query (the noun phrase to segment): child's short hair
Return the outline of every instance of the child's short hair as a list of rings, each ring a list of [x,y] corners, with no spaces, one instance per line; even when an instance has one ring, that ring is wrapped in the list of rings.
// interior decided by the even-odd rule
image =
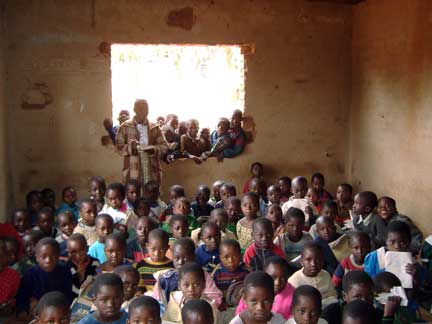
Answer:
[[[292,306],[293,307],[299,303],[300,296],[301,297],[308,297],[314,300],[318,309],[321,310],[322,306],[322,296],[319,290],[312,286],[308,285],[302,285],[298,287],[295,290],[293,295]]]
[[[377,316],[376,310],[372,304],[362,300],[357,299],[347,304],[344,308],[343,311],[342,323],[346,318],[351,318],[356,319],[358,323],[365,324],[377,324],[380,322]]]
[[[340,186],[338,187],[341,187],[346,190],[352,194],[353,193],[353,189],[352,185],[351,185],[347,183],[343,183],[338,185]]]
[[[387,235],[390,233],[399,233],[403,235],[411,242],[411,231],[409,226],[407,223],[400,221],[393,221],[389,223],[387,230]]]
[[[152,230],[151,230],[149,234],[148,239],[149,243],[152,240],[159,240],[166,244],[168,244],[169,240],[169,234],[165,231],[159,228],[157,228]]]
[[[373,209],[376,207],[378,202],[377,197],[375,193],[370,191],[364,191],[358,193],[358,197],[364,201],[365,206],[369,207]]]
[[[28,215],[27,217],[31,217],[30,216],[28,209],[24,208],[16,208],[15,210],[14,208],[13,214],[14,218],[16,214],[19,213],[24,213]]]
[[[201,226],[200,235],[201,236],[205,229],[210,228],[208,229],[212,228],[215,229],[220,232],[220,228],[219,227],[215,222],[211,221],[208,221]]]
[[[160,306],[159,302],[155,299],[149,296],[143,296],[132,299],[128,307],[128,313],[130,314],[134,312],[137,308],[141,308],[141,307],[149,310],[155,315],[159,318],[160,316]]]
[[[58,242],[53,238],[49,237],[44,237],[37,242],[35,249],[36,253],[42,248],[42,247],[47,245],[52,247],[57,254],[60,255],[60,246]]]
[[[30,207],[32,198],[34,197],[32,196],[37,196],[38,198],[38,199],[42,200],[42,196],[41,192],[35,190],[28,192],[26,195],[26,203],[28,207]]]
[[[322,246],[317,243],[318,242],[312,241],[308,241],[310,242],[306,242],[301,253],[302,256],[306,250],[313,250],[317,252],[317,254],[321,256],[321,257],[325,257],[323,256],[323,252],[324,254]]]
[[[216,215],[222,215],[227,219],[228,219],[228,215],[227,211],[223,208],[217,208],[213,209],[210,213],[210,218],[215,216]],[[232,198],[231,196],[230,198]]]
[[[92,176],[88,178],[88,184],[91,184],[89,183],[95,182],[99,184],[105,191],[106,187],[106,183],[104,178],[100,176]]]
[[[110,191],[116,191],[123,197],[125,197],[125,186],[121,183],[110,183],[107,188],[107,192]]]
[[[204,191],[206,194],[210,195],[210,191],[211,192],[209,187],[206,185],[202,185],[204,184],[200,185],[197,188],[197,193],[202,192],[200,191]]]
[[[220,188],[221,192],[223,187],[224,188],[223,190],[232,192],[234,197],[235,196],[237,195],[236,190],[236,188],[234,184],[228,182],[224,182],[221,186]]]
[[[231,196],[226,199],[225,204],[226,206],[230,205],[234,205],[236,204],[241,205],[241,201],[240,198],[239,198],[235,196]]]
[[[102,273],[96,277],[93,287],[94,291],[94,295],[97,296],[102,286],[112,286],[118,289],[119,289],[119,291],[123,292],[123,284],[121,279],[117,274],[111,273]]]
[[[187,318],[192,314],[199,314],[205,319],[206,323],[211,324],[212,324],[214,320],[213,316],[213,312],[212,308],[208,302],[204,300],[191,300],[187,302],[186,302],[183,307],[181,311],[182,321],[183,323],[187,323]]]
[[[108,241],[113,240],[111,241],[116,241],[120,246],[125,248],[126,250],[126,245],[127,245],[126,241],[123,235],[119,233],[112,233],[107,236],[105,240],[105,245],[106,245]]]
[[[189,206],[190,209],[191,204],[189,200],[185,197],[178,197],[177,199],[176,197],[175,204],[178,202],[181,202]]]
[[[254,201],[259,207],[259,196],[254,192],[248,192],[244,194],[242,201],[246,199],[246,198],[250,198],[250,199],[254,200]]]
[[[81,211],[84,205],[88,204],[91,205],[95,205],[95,203],[92,199],[88,198],[85,198],[81,199],[78,203],[78,209]]]
[[[65,294],[59,291],[52,291],[44,294],[39,300],[35,309],[34,314],[37,317],[39,317],[45,308],[52,307],[61,307],[67,310],[69,310],[70,303],[68,299]]]
[[[43,238],[45,237],[45,235],[42,231],[33,229],[31,231],[24,235],[25,236],[29,236],[31,240],[37,243],[38,242]]]
[[[401,286],[401,282],[399,278],[395,275],[392,273],[384,271],[384,272],[379,273],[375,276],[373,280],[375,285],[375,290],[378,294],[385,291],[387,289],[385,288],[390,288],[394,287]]]
[[[41,215],[47,215],[51,217],[53,220],[54,218],[54,213],[51,207],[47,207],[47,206],[42,208],[38,211],[37,215],[38,219]]]
[[[232,247],[238,251],[240,253],[241,253],[241,249],[240,245],[238,241],[234,239],[223,239],[220,244],[220,249],[224,246]]]
[[[95,223],[97,223],[101,220],[105,220],[111,223],[112,227],[114,223],[114,222],[113,218],[108,214],[102,213],[104,214],[100,214],[96,216]]]
[[[117,266],[114,270],[113,273],[118,275],[119,276],[123,275],[124,274],[130,273],[134,275],[134,277],[139,279],[140,275],[138,271],[133,267],[129,265],[119,265],[121,266]]]
[[[71,191],[76,192],[75,188],[71,186],[67,186],[63,188],[62,193],[62,198],[64,199],[65,196],[68,191]]]
[[[353,230],[349,232],[348,231],[348,235],[350,244],[351,245],[353,240],[355,239],[362,240],[360,239],[368,240],[370,243],[370,236],[365,232],[363,231]]]
[[[188,262],[183,265],[179,271],[179,282],[186,274],[190,273],[194,273],[197,274],[200,279],[202,279],[203,282],[205,282],[205,274],[203,269],[201,266],[194,262]]]
[[[290,187],[291,185],[291,181],[292,181],[290,177],[286,176],[283,176],[279,178],[278,181],[283,181],[289,184]]]
[[[137,188],[138,190],[138,192],[140,192],[141,186],[141,184],[139,180],[135,179],[129,179],[124,186],[126,191],[128,188],[133,186]]]
[[[178,238],[173,245],[172,250],[173,248],[173,251],[176,246],[180,246],[185,249],[188,254],[191,255],[195,254],[195,245],[191,238],[187,237],[180,237],[182,238]]]
[[[84,247],[86,247],[88,246],[87,241],[85,237],[85,236],[80,233],[74,233],[69,236],[67,241],[73,241],[81,243]]]
[[[171,227],[174,223],[175,222],[183,222],[187,224],[188,224],[188,220],[186,216],[177,214],[170,216],[169,224]]]
[[[144,189],[146,190],[150,190],[148,191],[155,189],[159,190],[160,186],[159,182],[158,182],[154,180],[151,180],[149,181],[144,184]]]
[[[283,268],[287,278],[291,276],[294,272],[293,268],[290,266],[286,259],[282,258],[278,256],[275,255],[268,258],[265,263],[264,269],[271,265],[279,265]]]
[[[55,194],[54,190],[51,188],[45,188],[40,191],[43,196],[47,195],[48,194]]]
[[[15,249],[16,252],[14,253],[16,254],[18,253],[20,245],[18,241],[15,237],[5,236],[6,237],[1,237],[5,244],[9,243],[13,245]]]
[[[264,169],[263,164],[259,162],[253,162],[250,167],[250,171],[252,171],[255,166],[257,166],[261,168],[263,171]]]
[[[245,294],[250,287],[256,287],[265,288],[272,292],[270,293],[274,296],[274,281],[272,277],[270,275],[263,271],[256,271],[249,273],[245,278],[244,283],[244,287]]]
[[[57,222],[58,222],[60,218],[65,217],[69,220],[73,220],[74,222],[76,221],[75,218],[74,214],[70,211],[69,210],[65,210],[63,211],[59,213],[58,212],[57,218]]]
[[[273,231],[273,227],[271,221],[268,219],[263,217],[259,217],[254,220],[252,226],[252,232],[254,232],[256,231],[258,227],[262,227],[272,232]]]
[[[295,207],[290,207],[287,211],[283,216],[283,219],[286,224],[290,219],[297,219],[304,223],[305,221],[305,216],[304,212],[300,209]]]
[[[338,208],[338,207],[337,203],[333,200],[327,200],[322,203],[322,207],[321,210],[325,208],[325,207],[330,209],[334,209],[337,210]]]
[[[380,197],[378,200],[378,202],[385,199],[386,200],[387,200],[395,207],[396,207],[396,203],[395,199],[392,198],[388,196],[382,196],[384,197]]]
[[[369,286],[372,290],[374,288],[374,284],[371,278],[366,272],[357,270],[352,270],[347,273],[343,276],[342,285],[342,287],[344,292],[348,292],[354,285],[361,284]]]
[[[313,173],[311,177],[311,182],[315,181],[313,180],[315,179],[320,180],[323,184],[325,181],[325,179],[323,174],[319,172],[315,172],[317,173]]]
[[[307,187],[308,183],[307,179],[305,178],[307,177],[300,176],[296,176],[292,181],[292,185],[295,184],[301,184],[306,187]]]
[[[185,191],[183,187],[181,185],[175,184],[170,187],[170,193],[171,191],[174,192],[176,195],[176,197],[184,197],[185,195]]]

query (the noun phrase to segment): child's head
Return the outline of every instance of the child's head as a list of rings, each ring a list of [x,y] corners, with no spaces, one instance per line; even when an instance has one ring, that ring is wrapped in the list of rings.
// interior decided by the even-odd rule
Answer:
[[[234,110],[231,116],[231,120],[230,127],[234,128],[235,129],[241,128],[241,124],[243,119],[243,114],[241,110],[237,109],[235,110]]]
[[[16,263],[18,261],[19,243],[16,238],[7,236],[3,238],[5,246],[5,251],[8,261],[8,265],[12,265]]]
[[[38,212],[44,206],[42,193],[38,191],[30,191],[26,196],[27,209],[33,212]]]
[[[225,135],[228,131],[230,127],[230,121],[226,118],[220,118],[217,125],[217,131],[218,137]]]
[[[55,193],[53,189],[49,188],[46,188],[41,191],[43,202],[45,206],[54,208],[55,204]]]
[[[133,204],[140,195],[141,191],[141,185],[139,181],[135,179],[132,179],[128,180],[125,186],[125,189],[126,197],[129,203]]]
[[[104,322],[113,322],[119,319],[121,306],[124,298],[123,291],[123,284],[121,278],[117,274],[111,273],[102,273],[96,277],[93,288],[94,290],[94,294],[93,301],[96,308],[96,315],[99,321]]]
[[[300,240],[302,236],[305,222],[305,217],[304,212],[300,209],[294,207],[290,207],[286,213],[283,218],[284,219],[285,227],[287,233],[290,240],[296,242]]]
[[[307,193],[308,187],[307,179],[306,178],[301,176],[296,176],[292,181],[292,186],[291,190],[294,197],[295,198],[297,199],[301,199],[305,197]]]
[[[211,211],[209,220],[217,224],[219,227],[221,231],[225,232],[227,223],[228,221],[228,214],[225,209],[220,208],[216,208]]]
[[[50,236],[54,225],[54,216],[52,208],[48,207],[42,207],[44,208],[40,209],[37,215],[37,224],[40,230],[46,235]]]
[[[224,203],[224,207],[227,212],[228,216],[228,223],[236,223],[238,220],[241,213],[241,200],[237,197],[232,196],[232,197],[227,198],[225,202]]]
[[[96,217],[95,224],[95,230],[98,237],[98,241],[101,243],[104,243],[107,236],[113,232],[114,224],[113,219],[110,215],[106,214],[100,214]]]
[[[393,221],[388,224],[387,231],[386,246],[389,251],[402,252],[408,252],[410,248],[411,238],[411,233],[409,225],[407,223],[400,221]]]
[[[36,245],[35,251],[36,259],[39,266],[43,271],[48,272],[52,272],[56,266],[58,262],[60,254],[60,247],[58,242],[54,238],[46,237],[40,240]]]
[[[340,184],[337,188],[336,195],[336,200],[342,203],[344,203],[348,202],[352,200],[353,189],[351,185],[346,183],[342,183],[344,184]]]
[[[370,191],[364,191],[357,194],[354,199],[353,209],[352,210],[355,215],[362,216],[366,216],[372,212],[374,211],[374,210],[377,205],[377,198],[376,194]]]
[[[338,213],[338,207],[336,202],[332,200],[327,200],[322,203],[322,206],[320,215],[323,216],[327,216],[331,218],[334,221]]]
[[[177,239],[177,238],[186,237],[188,234],[188,220],[186,216],[182,215],[177,215],[177,214],[172,216],[169,220],[170,230],[173,237]]]
[[[22,239],[24,251],[25,256],[29,258],[30,259],[34,259],[35,257],[35,249],[37,244],[44,236],[44,235],[41,231],[37,230],[33,230],[28,233],[24,235]]]
[[[95,224],[95,220],[97,213],[97,206],[95,201],[87,198],[88,199],[83,199],[78,203],[79,214],[82,219],[84,224],[88,226],[94,226]]]
[[[8,266],[10,261],[8,256],[7,253],[5,239],[5,237],[0,237],[0,272],[1,272]]]
[[[366,302],[362,300],[354,300],[346,305],[343,310],[342,324],[377,324],[382,322],[378,317],[375,310],[374,306],[370,303]]]
[[[150,259],[154,262],[159,262],[165,260],[165,255],[168,249],[169,237],[168,233],[163,230],[158,228],[152,230],[149,234],[147,246],[148,247]]]
[[[134,202],[133,205],[134,209],[134,213],[139,217],[146,216],[148,216],[150,212],[150,208],[146,200],[142,197],[137,197]]]
[[[220,195],[221,199],[225,204],[225,202],[227,198],[232,196],[236,196],[236,188],[233,184],[225,182],[220,188]]]
[[[57,215],[57,220],[58,226],[61,232],[67,236],[70,236],[73,232],[73,231],[77,224],[74,215],[69,211],[65,211],[60,213]]]
[[[231,239],[225,239],[221,241],[219,248],[220,254],[220,258],[221,262],[225,269],[226,269],[230,272],[236,271],[240,264],[242,260],[241,252],[241,248],[237,240]]]
[[[175,131],[173,127],[169,125],[165,125],[161,127],[161,129],[164,135],[167,142],[168,143],[173,143],[175,138]]]
[[[57,291],[53,291],[44,294],[39,300],[35,309],[35,317],[36,321],[35,324],[49,324],[54,323],[69,324],[71,315],[69,307],[70,303],[68,299],[62,292]]]
[[[244,196],[241,202],[241,209],[243,214],[246,218],[250,220],[256,218],[259,208],[259,199],[257,194],[252,192],[247,192]]]
[[[174,205],[177,198],[184,197],[185,197],[185,191],[183,187],[179,185],[174,185],[170,187],[169,192],[169,199],[171,204]]]
[[[397,213],[396,202],[393,198],[385,196],[381,197],[378,201],[377,212],[378,214],[383,220],[388,221]]]
[[[247,275],[244,281],[244,288],[243,297],[246,304],[246,310],[249,314],[249,318],[253,319],[256,322],[268,322],[272,317],[272,313],[271,311],[275,295],[274,294],[274,282],[272,277],[264,271],[254,271]]]
[[[323,240],[328,243],[329,243],[335,240],[337,234],[336,229],[336,227],[333,220],[330,216],[320,216],[316,221],[316,227],[317,235]]]
[[[321,314],[322,298],[321,294],[318,289],[312,286],[306,285],[301,285],[295,289],[294,293],[291,307],[291,311],[296,323],[307,324],[317,324]]]
[[[205,245],[205,249],[208,251],[214,251],[219,249],[219,244],[221,240],[221,232],[219,226],[215,223],[211,221],[208,221],[202,225],[199,236]]]
[[[278,183],[280,187],[282,196],[289,196],[291,192],[291,183],[292,181],[290,177],[285,176],[278,178]]]
[[[280,206],[275,204],[272,205],[271,205],[266,209],[266,213],[265,217],[271,222],[274,230],[275,230],[281,225],[283,221],[282,214],[282,210]]]
[[[255,162],[251,164],[250,171],[251,175],[255,178],[259,178],[263,176],[264,168],[263,170],[263,165],[259,162]]]
[[[321,193],[323,191],[325,184],[325,182],[324,175],[318,172],[316,173],[314,173],[311,178],[311,186],[316,189],[318,193]]]
[[[252,227],[252,238],[255,243],[255,246],[259,249],[271,249],[273,246],[273,235],[274,233],[272,223],[266,218],[261,217],[254,220]]]
[[[212,308],[208,302],[204,300],[189,300],[183,307],[181,311],[182,319],[182,323],[187,324],[213,324],[214,321]]]
[[[175,131],[178,128],[179,120],[178,116],[175,114],[168,114],[166,117],[166,124],[169,125],[174,128]]]
[[[187,122],[185,121],[180,121],[179,123],[178,130],[177,128],[178,133],[180,136],[187,133]]]
[[[113,183],[108,186],[108,187],[106,191],[106,201],[107,205],[115,209],[120,209],[125,198],[125,188],[123,184],[119,183]]]
[[[67,244],[67,248],[68,256],[71,260],[74,263],[78,265],[82,264],[88,260],[87,254],[88,248],[87,242],[85,237],[82,234],[78,233],[74,233],[68,237]]]
[[[180,197],[176,199],[176,200],[173,207],[173,214],[188,216],[191,212],[191,205],[189,200],[185,197]]]
[[[107,259],[107,263],[112,267],[116,267],[122,264],[126,254],[126,242],[123,236],[117,232],[106,237],[105,242],[104,251]]]
[[[390,293],[391,289],[394,287],[401,287],[402,285],[400,280],[397,276],[392,273],[384,271],[385,272],[378,273],[373,279],[375,287],[375,291],[377,294],[384,293]]]
[[[353,256],[354,260],[358,265],[362,265],[366,256],[371,250],[371,241],[369,236],[366,232],[356,231],[352,231],[349,235],[351,252]]]
[[[216,201],[220,201],[221,199],[220,192],[220,188],[223,184],[224,182],[221,180],[216,180],[212,185],[211,192],[212,190],[212,195],[215,199]]]
[[[21,209],[16,209],[13,214],[13,220],[14,226],[18,233],[24,233],[31,228],[31,218],[29,213],[27,209],[25,209],[19,208]]]
[[[286,260],[278,256],[272,256],[266,260],[266,265],[265,263],[264,271],[272,277],[274,281],[274,291],[275,295],[281,293],[285,288],[287,284],[288,278],[292,275],[293,271]]]
[[[89,178],[88,183],[90,198],[93,200],[98,201],[102,201],[104,198],[106,190],[106,184],[104,178],[103,178],[99,176],[94,176]]]
[[[143,197],[150,203],[156,203],[159,198],[160,194],[160,185],[157,181],[151,180],[146,183],[145,184],[143,188]]]
[[[324,264],[324,260],[323,251],[321,246],[314,242],[307,242],[304,246],[301,255],[301,264],[303,267],[303,273],[308,277],[313,277],[317,276],[320,271],[321,271]]]
[[[363,271],[353,270],[345,274],[343,278],[342,285],[343,291],[342,295],[345,302],[348,303],[359,299],[367,302],[373,305],[374,293],[374,284],[372,280],[368,274]]]
[[[205,206],[208,201],[210,197],[210,188],[206,185],[199,185],[197,189],[196,196],[196,202],[201,206]]]
[[[205,276],[204,271],[202,267],[195,263],[191,262],[184,265],[179,271],[179,288],[182,292],[185,302],[192,300],[200,299],[205,287]]]
[[[281,194],[281,190],[279,185],[270,185],[267,189],[267,197],[269,201],[273,204],[277,204],[278,205],[280,204]]]
[[[261,197],[262,196],[265,194],[265,183],[263,179],[261,178],[252,178],[249,183],[249,192],[253,192],[257,194],[257,195]]]
[[[133,299],[128,306],[128,317],[127,324],[143,323],[152,324],[161,324],[160,311],[160,306],[159,302],[155,299],[151,297],[147,296],[144,296]]]
[[[189,119],[187,122],[186,126],[187,128],[187,134],[193,138],[196,138],[198,134],[199,128],[199,124],[198,120],[194,119]]]
[[[68,186],[69,187],[65,187],[62,191],[62,200],[69,206],[74,206],[77,200],[77,194],[76,190],[72,187]]]
[[[317,205],[319,201],[318,191],[313,187],[309,187],[311,188],[308,188],[306,196],[314,205]]]
[[[134,298],[140,279],[140,275],[136,269],[129,265],[120,265],[115,268],[113,272],[118,275],[121,279],[123,284],[123,289],[124,299],[128,301]]]
[[[142,244],[147,244],[150,231],[157,227],[157,226],[151,218],[147,216],[143,216],[139,217],[135,228],[136,236],[137,240]]]
[[[176,240],[172,248],[172,258],[174,267],[177,271],[181,269],[183,265],[189,262],[193,262],[195,259],[195,246],[193,241],[190,238],[184,237]]]

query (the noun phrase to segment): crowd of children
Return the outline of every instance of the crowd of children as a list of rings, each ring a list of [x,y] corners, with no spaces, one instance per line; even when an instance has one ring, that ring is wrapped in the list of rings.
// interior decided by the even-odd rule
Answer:
[[[159,184],[152,180],[142,185],[133,179],[126,184],[114,183],[107,185],[102,177],[90,177],[88,184],[88,196],[79,200],[73,187],[63,189],[61,205],[57,208],[53,190],[32,191],[27,196],[27,208],[15,209],[9,232],[0,236],[0,319],[6,318],[5,323],[33,321],[38,324],[55,323],[132,323],[239,324],[412,323],[420,320],[419,309],[430,305],[427,291],[431,272],[432,238],[425,238],[409,217],[398,213],[395,200],[389,197],[378,198],[372,191],[365,191],[354,194],[350,184],[338,185],[335,198],[325,189],[324,175],[313,173],[310,183],[305,177],[280,177],[277,183],[266,185],[262,163],[254,163],[251,168],[252,178],[245,183],[241,197],[232,183],[220,180],[214,182],[211,187],[199,184],[192,203],[186,196],[184,188],[179,183],[170,187],[167,204],[161,200]],[[186,130],[191,130],[193,125],[187,123]]]

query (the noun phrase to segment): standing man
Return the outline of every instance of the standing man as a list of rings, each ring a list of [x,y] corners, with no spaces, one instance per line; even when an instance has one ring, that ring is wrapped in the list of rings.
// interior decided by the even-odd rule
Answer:
[[[117,132],[116,139],[116,146],[124,158],[124,163],[122,172],[124,184],[130,179],[136,179],[143,185],[150,180],[154,180],[160,183],[162,174],[160,164],[160,159],[167,151],[167,143],[163,134],[158,124],[150,123],[147,118],[148,114],[148,104],[146,100],[142,99],[136,99],[134,106],[134,111],[135,115],[132,119],[128,120],[121,124]]]

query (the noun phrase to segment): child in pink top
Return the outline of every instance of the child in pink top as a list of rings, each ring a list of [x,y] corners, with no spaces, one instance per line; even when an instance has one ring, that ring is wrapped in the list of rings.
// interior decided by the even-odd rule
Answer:
[[[268,259],[264,270],[273,278],[274,282],[274,286],[275,296],[272,308],[272,313],[277,313],[281,315],[286,319],[288,319],[292,316],[291,313],[291,308],[292,300],[295,288],[287,281],[292,272],[290,267],[286,260],[277,256],[273,256]],[[246,304],[242,297],[236,309],[235,314],[237,315],[246,309]]]

